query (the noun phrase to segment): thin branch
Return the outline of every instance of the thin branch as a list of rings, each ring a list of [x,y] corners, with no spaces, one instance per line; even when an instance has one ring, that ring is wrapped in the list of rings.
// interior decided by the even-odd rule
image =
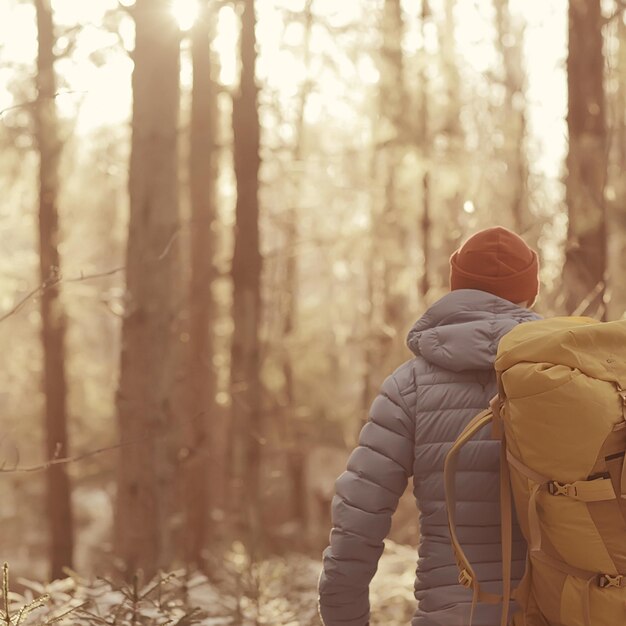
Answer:
[[[603,280],[600,280],[595,286],[583,299],[575,310],[570,315],[576,317],[583,316],[588,314],[591,306],[596,300],[606,286]],[[603,298],[599,304],[606,306]]]
[[[122,266],[105,271],[86,275],[81,273],[78,277],[63,279],[58,270],[54,270],[48,278],[40,285],[24,296],[14,307],[4,314],[0,316],[0,323],[17,313],[29,300],[53,287],[62,283],[72,283],[107,277],[126,270],[126,266]],[[161,262],[168,256],[172,249],[174,244],[180,233],[180,226],[174,232],[157,258],[155,262]]]
[[[59,283],[61,279],[56,273],[55,275],[50,277],[40,285],[28,293],[14,305],[14,307],[0,317],[0,323],[19,312],[29,300]]]
[[[81,604],[70,608],[66,610],[60,614],[49,619],[44,623],[44,626],[49,626],[49,625],[57,623],[72,613],[85,607],[89,605],[89,601],[86,601]]]
[[[131,440],[120,442],[116,444],[88,451],[77,455],[65,457],[58,457],[57,452],[47,461],[38,465],[22,467],[15,466],[7,469],[0,465],[0,474],[5,473],[33,473],[47,470],[53,466],[67,464],[83,460],[98,455],[102,453],[119,449],[129,446],[141,444],[149,440],[166,437],[170,434],[166,431]],[[204,412],[199,412],[190,418],[185,416],[182,421],[191,423],[203,417]]]
[[[126,269],[124,265],[107,271],[86,275],[81,273],[79,276],[67,279],[62,278],[59,274],[55,273],[40,285],[29,292],[22,298],[7,312],[0,316],[0,323],[19,312],[32,298],[43,293],[49,289],[62,283],[72,283],[107,277],[123,271]]]
[[[10,111],[22,108],[28,108],[36,105],[38,101],[38,98],[35,99],[21,102],[10,106],[0,110],[0,119],[6,113]],[[65,95],[80,94],[84,95],[90,93],[86,90],[62,90],[55,93],[53,97],[56,98]]]
[[[110,626],[109,622],[104,618],[90,611],[81,608],[79,612],[81,615],[87,617],[92,623],[95,622],[106,626]]]
[[[98,273],[90,274],[84,274],[82,273],[77,277],[66,279],[61,279],[60,282],[65,283],[81,282],[83,281],[102,278],[111,276],[121,272],[127,268],[125,266],[121,266],[116,268]]]
[[[4,601],[4,610],[5,612],[3,618],[6,623],[10,625],[9,596],[9,582],[8,563],[5,562],[3,565],[2,586]]]
[[[177,228],[171,236],[161,254],[157,257],[157,261],[161,261],[165,259],[165,258],[169,253],[175,241],[178,237],[180,233],[180,228]]]
[[[140,439],[132,440],[93,450],[75,456],[65,457],[61,457],[53,456],[53,458],[39,465],[20,467],[14,467],[7,469],[0,466],[0,473],[31,473],[44,471],[54,466],[79,461],[106,452],[141,443],[151,438],[147,436]]]

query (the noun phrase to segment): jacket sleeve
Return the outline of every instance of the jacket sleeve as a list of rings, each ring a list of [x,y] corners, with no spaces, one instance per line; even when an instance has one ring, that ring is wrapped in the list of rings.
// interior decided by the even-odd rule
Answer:
[[[319,582],[319,609],[324,626],[366,626],[369,619],[369,584],[376,571],[378,562],[384,547],[383,542],[390,529],[392,516],[412,474],[414,447],[414,419],[404,401],[394,377],[390,376],[386,380],[371,407],[368,422],[361,431],[358,446],[349,457],[346,470],[336,481],[336,492],[332,504],[332,530],[330,536],[330,545],[323,553],[323,568]]]

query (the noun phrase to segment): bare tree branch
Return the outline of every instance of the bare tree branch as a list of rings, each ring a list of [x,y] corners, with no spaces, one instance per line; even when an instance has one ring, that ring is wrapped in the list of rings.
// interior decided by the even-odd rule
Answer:
[[[10,111],[22,108],[28,108],[36,105],[38,100],[33,98],[32,100],[24,101],[10,106],[0,110],[0,118],[4,116],[4,114]],[[62,90],[55,93],[54,96],[56,98],[60,96],[78,94],[86,95],[89,92],[86,90]]]
[[[126,442],[122,442],[111,446],[108,446],[93,450],[75,456],[65,457],[55,457],[41,464],[30,466],[20,467],[16,466],[10,468],[0,467],[0,473],[31,473],[44,471],[56,465],[64,465],[69,463],[79,461],[106,452],[122,448],[131,445],[135,445],[150,438],[147,436],[140,439]]]
[[[8,311],[0,316],[0,323],[19,312],[32,298],[61,283],[74,283],[108,277],[126,270],[126,266],[121,266],[106,271],[90,274],[84,274],[82,272],[79,276],[71,278],[63,278],[57,269],[53,270],[49,278],[43,283],[29,292],[21,299]],[[157,258],[157,262],[164,260],[168,255],[173,247],[173,245],[180,233],[180,229],[177,229],[172,235],[168,241],[162,252]]]
[[[0,323],[18,312],[27,304],[29,300],[59,283],[61,279],[59,274],[53,272],[49,278],[37,287],[29,292],[20,300],[7,312],[0,317]]]
[[[58,272],[52,272],[49,278],[41,284],[30,291],[22,298],[8,311],[0,316],[0,323],[19,312],[31,299],[43,293],[49,289],[62,283],[78,282],[105,277],[124,271],[125,267],[119,267],[104,272],[87,275],[82,274],[77,277],[64,280]]]
[[[175,241],[178,237],[180,233],[180,228],[177,228],[172,235],[168,241],[162,253],[158,256],[157,260],[162,261],[169,253]]]
[[[586,297],[582,299],[578,306],[570,315],[575,317],[579,316],[584,316],[590,313],[591,306],[595,303],[597,298],[601,295],[603,290],[606,286],[604,281],[599,281],[592,290],[588,293]],[[603,299],[598,305],[604,305]]]
[[[61,279],[60,282],[67,283],[79,282],[111,276],[121,272],[127,268],[125,266],[121,266],[116,268],[98,273],[90,274],[84,274],[82,273],[77,277],[66,279]]]
[[[92,450],[72,456],[62,457],[57,457],[58,449],[53,458],[38,465],[19,467],[18,465],[8,468],[0,465],[0,474],[5,473],[32,473],[44,471],[56,465],[63,465],[83,460],[107,452],[120,449],[128,446],[139,445],[151,439],[157,439],[169,436],[169,432],[167,430],[157,433],[132,440],[123,441],[113,445],[107,446]],[[201,418],[204,414],[201,412],[190,418],[184,418],[183,421],[188,421],[192,422]]]

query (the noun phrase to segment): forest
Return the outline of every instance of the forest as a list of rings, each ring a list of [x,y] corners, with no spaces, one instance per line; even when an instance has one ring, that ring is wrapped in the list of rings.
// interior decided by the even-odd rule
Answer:
[[[542,315],[586,315],[602,321],[626,318],[626,177],[626,4],[619,0],[110,0],[1,0],[0,7],[0,262],[1,435],[0,440],[0,561],[5,564],[0,619],[8,624],[260,624],[304,626],[317,625],[316,586],[329,531],[334,481],[342,471],[384,377],[412,356],[404,343],[411,323],[448,290],[449,256],[476,229],[502,224],[523,236],[540,254],[541,288],[535,310]],[[372,590],[372,624],[405,624],[414,609],[412,584],[420,521],[413,500],[404,494]]]

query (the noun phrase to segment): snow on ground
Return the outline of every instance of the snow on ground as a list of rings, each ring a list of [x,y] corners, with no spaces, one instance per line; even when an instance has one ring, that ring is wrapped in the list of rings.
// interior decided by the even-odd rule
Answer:
[[[22,613],[19,623],[24,626],[43,626],[54,623],[76,626],[245,626],[320,626],[317,610],[317,583],[321,568],[320,561],[299,555],[270,559],[252,567],[236,549],[218,570],[217,575],[210,581],[203,575],[177,572],[152,583],[117,586],[103,578],[88,582],[77,577],[55,582],[47,586],[24,580],[17,581],[23,589],[22,594],[10,593],[12,624],[17,624],[20,609]],[[372,608],[371,626],[407,626],[414,609],[413,584],[416,554],[414,549],[388,541],[370,590],[370,600]],[[37,608],[37,598],[45,594],[50,596],[41,608]],[[21,608],[34,601],[30,614]],[[57,620],[66,610],[74,608],[64,619]]]

